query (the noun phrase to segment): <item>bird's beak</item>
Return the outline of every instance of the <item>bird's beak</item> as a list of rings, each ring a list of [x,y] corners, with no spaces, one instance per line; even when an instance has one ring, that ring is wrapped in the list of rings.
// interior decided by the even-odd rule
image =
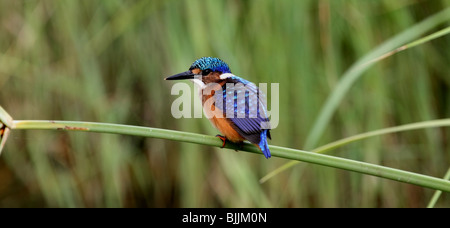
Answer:
[[[165,80],[177,80],[190,79],[194,79],[195,74],[190,71],[191,70],[187,71],[165,78]]]

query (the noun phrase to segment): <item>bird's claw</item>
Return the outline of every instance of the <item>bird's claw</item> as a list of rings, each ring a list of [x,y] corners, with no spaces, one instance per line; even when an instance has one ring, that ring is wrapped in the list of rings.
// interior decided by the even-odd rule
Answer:
[[[226,144],[227,138],[224,136],[218,134],[215,136],[221,139],[223,143],[221,147],[222,148],[224,148]]]

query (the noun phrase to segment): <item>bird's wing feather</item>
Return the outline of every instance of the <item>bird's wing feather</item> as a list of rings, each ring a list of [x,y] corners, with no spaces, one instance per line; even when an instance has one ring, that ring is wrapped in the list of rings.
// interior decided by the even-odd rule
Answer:
[[[266,98],[264,93],[254,84],[248,81],[233,75],[233,77],[227,78],[227,83],[222,88],[222,94],[218,93],[215,93],[215,97],[216,103],[215,107],[220,109],[224,114],[237,128],[236,130],[246,139],[253,143],[260,143],[260,134],[269,127],[261,128],[265,124],[269,124],[269,121],[267,113]],[[271,134],[267,131],[269,139]]]

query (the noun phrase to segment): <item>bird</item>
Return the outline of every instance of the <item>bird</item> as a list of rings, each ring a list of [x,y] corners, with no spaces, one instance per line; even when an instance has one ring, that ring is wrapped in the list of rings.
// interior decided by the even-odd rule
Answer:
[[[271,139],[270,130],[270,122],[267,112],[267,106],[265,100],[265,95],[254,83],[232,74],[228,64],[219,58],[211,57],[201,57],[193,62],[188,70],[165,78],[165,80],[178,80],[189,79],[199,86],[197,86],[200,97],[202,101],[203,111],[214,127],[218,129],[223,135],[215,135],[222,140],[222,148],[225,147],[226,141],[228,141],[242,145],[245,140],[257,146],[267,159],[271,157],[271,153],[268,144],[267,139]]]

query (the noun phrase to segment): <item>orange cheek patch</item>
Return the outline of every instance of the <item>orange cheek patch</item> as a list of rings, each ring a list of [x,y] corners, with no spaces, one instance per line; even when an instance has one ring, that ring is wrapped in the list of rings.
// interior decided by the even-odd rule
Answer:
[[[191,70],[193,74],[194,74],[198,75],[201,74],[201,70],[198,68],[194,68],[196,69]]]

